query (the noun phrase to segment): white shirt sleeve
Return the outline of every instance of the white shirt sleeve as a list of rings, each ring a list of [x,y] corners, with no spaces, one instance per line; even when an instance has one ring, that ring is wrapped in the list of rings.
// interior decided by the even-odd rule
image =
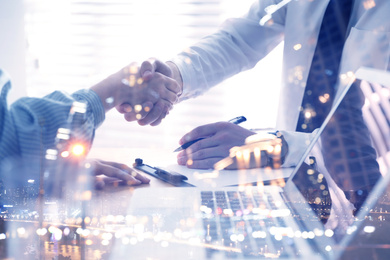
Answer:
[[[278,1],[266,0],[254,2],[248,13],[242,17],[229,19],[223,23],[217,32],[202,39],[197,43],[180,53],[172,60],[179,68],[183,81],[183,93],[180,98],[180,101],[197,96],[203,93],[213,86],[234,75],[242,71],[253,67],[283,40],[284,28],[284,16],[282,10],[275,16],[272,24],[264,26],[259,25],[260,19],[266,14],[264,8]]]

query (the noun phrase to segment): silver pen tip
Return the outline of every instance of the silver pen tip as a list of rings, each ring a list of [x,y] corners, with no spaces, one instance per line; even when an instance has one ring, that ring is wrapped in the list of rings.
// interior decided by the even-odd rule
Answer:
[[[179,147],[172,152],[178,152],[184,149],[181,147]]]

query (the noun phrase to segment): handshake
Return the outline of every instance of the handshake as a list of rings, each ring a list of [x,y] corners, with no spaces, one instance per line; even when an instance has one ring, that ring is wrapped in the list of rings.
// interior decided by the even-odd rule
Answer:
[[[115,107],[120,113],[124,114],[124,118],[129,122],[136,121],[141,125],[148,125],[155,126],[161,123],[161,122],[169,112],[177,101],[182,91],[182,82],[179,70],[174,63],[165,63],[158,60],[151,59],[143,62],[140,66],[135,63],[130,64],[97,84],[91,87],[91,90],[95,91],[100,98],[106,112]]]

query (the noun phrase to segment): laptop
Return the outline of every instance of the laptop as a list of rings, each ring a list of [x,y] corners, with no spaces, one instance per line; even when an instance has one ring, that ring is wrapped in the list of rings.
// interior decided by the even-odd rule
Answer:
[[[362,68],[354,74],[361,84],[348,84],[345,89],[341,89],[339,97],[334,103],[332,110],[285,184],[280,186],[264,185],[260,183],[255,186],[241,185],[234,187],[223,187],[216,189],[188,188],[135,189],[125,224],[116,237],[111,259],[235,259],[261,258],[296,259],[338,259],[345,256],[349,252],[355,252],[351,246],[357,238],[375,233],[375,227],[366,225],[365,222],[378,202],[386,202],[385,188],[389,186],[389,145],[379,151],[378,144],[385,142],[380,140],[383,136],[372,132],[379,129],[388,130],[390,125],[388,117],[380,125],[377,119],[388,112],[386,106],[389,102],[388,89],[374,82],[365,80],[361,75],[374,77],[380,72]],[[364,118],[364,124],[356,120],[360,117]],[[359,111],[365,111],[363,115]]]

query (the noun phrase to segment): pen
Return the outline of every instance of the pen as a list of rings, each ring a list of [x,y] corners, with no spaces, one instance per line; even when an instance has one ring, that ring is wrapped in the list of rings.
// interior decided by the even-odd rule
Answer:
[[[205,138],[199,138],[194,140],[193,140],[186,143],[177,148],[174,152],[178,152],[182,150],[186,149],[193,144]],[[246,121],[246,118],[243,116],[238,116],[240,117],[236,117],[228,121],[229,122],[235,124],[239,124]]]

